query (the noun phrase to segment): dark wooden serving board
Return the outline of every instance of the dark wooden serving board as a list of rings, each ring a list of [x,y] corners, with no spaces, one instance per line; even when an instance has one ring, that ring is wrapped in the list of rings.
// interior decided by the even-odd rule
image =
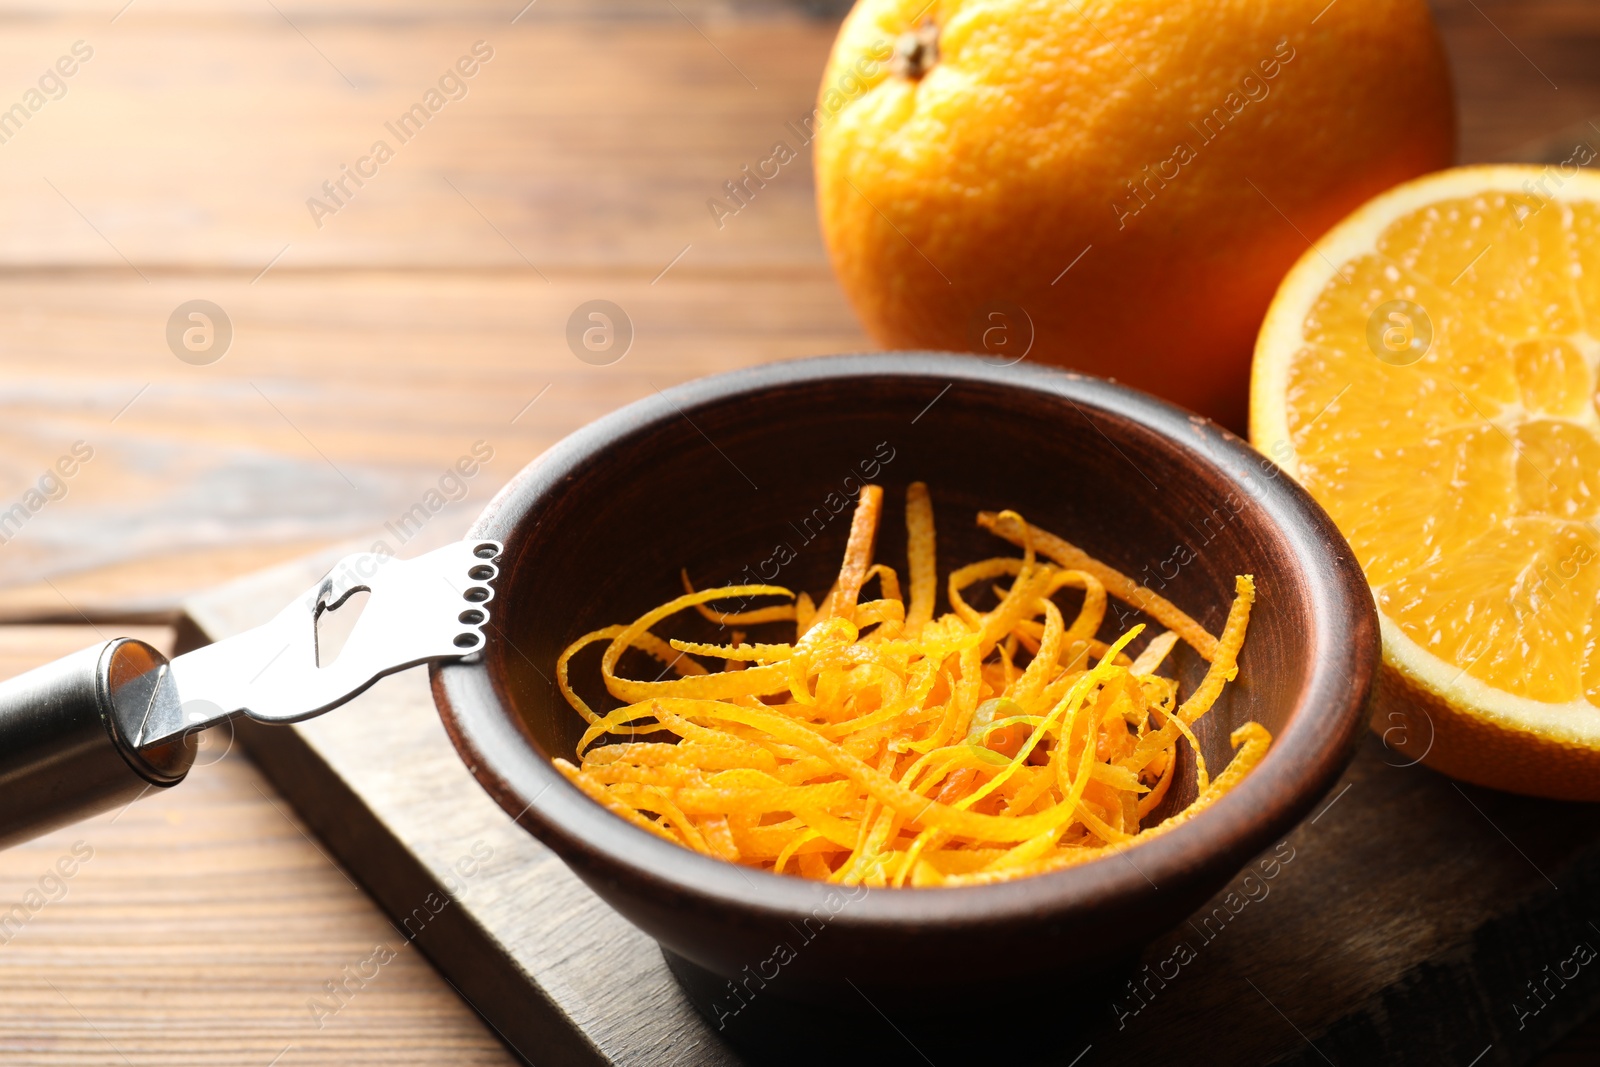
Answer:
[[[1372,736],[1320,809],[1180,928],[1160,936],[1121,987],[1093,1000],[1038,1062],[1063,1067],[1164,1062],[1251,1064],[1455,1064],[1464,1067],[1527,1064],[1600,1005],[1600,807],[1535,801],[1461,785],[1403,760]],[[615,914],[488,798],[458,759],[435,713],[422,670],[387,679],[340,711],[295,727],[239,727],[248,751],[343,865],[523,1060],[536,1065],[726,1065],[761,1062],[762,1056],[734,1050],[688,1005],[654,943]],[[274,569],[189,602],[184,641],[216,639],[263,621],[325,570],[331,556]],[[958,1062],[947,1038],[884,1021],[884,1040],[910,1063]],[[1048,1020],[976,1021],[995,1033],[997,1057],[1008,1049],[1004,1031]]]

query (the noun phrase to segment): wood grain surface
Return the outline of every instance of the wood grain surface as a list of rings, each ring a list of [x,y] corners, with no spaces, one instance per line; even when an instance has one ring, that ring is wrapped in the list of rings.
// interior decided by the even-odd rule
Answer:
[[[704,204],[808,112],[833,28],[792,8],[622,3],[600,8],[543,0],[512,24],[516,8],[352,5],[310,8],[136,2],[112,22],[105,12],[0,14],[0,65],[21,72],[48,65],[80,39],[95,51],[53,100],[0,148],[0,195],[18,206],[0,238],[0,381],[0,501],[16,496],[74,441],[86,441],[97,457],[0,557],[0,618],[22,620],[169,616],[181,598],[225,578],[379,526],[413,506],[475,441],[487,441],[497,458],[451,511],[468,516],[521,464],[594,415],[688,377],[758,361],[868,346],[829,274],[815,225],[808,163],[795,162],[720,229]],[[168,351],[167,321],[181,302],[212,300],[233,322],[233,343],[219,363],[191,367]],[[567,318],[592,298],[618,303],[635,331],[625,358],[604,367],[579,362],[567,346]],[[403,145],[384,129],[480,39],[495,51],[452,102]],[[384,137],[397,153],[333,215],[313,221],[305,202]],[[760,72],[756,89],[738,71]]]
[[[79,39],[96,53],[18,135],[0,145],[0,187],[9,209],[0,233],[0,500],[11,501],[76,439],[95,444],[97,459],[0,554],[0,620],[171,620],[185,595],[320,545],[375,530],[417,502],[473,441],[491,441],[497,457],[435,521],[462,524],[515,468],[587,418],[688,376],[783,356],[867,346],[827,270],[813,219],[807,156],[719,231],[703,203],[809,108],[838,4],[702,0],[510,0],[224,3],[219,0],[0,1],[0,69],[12,101]],[[497,1041],[409,948],[336,1020],[307,1034],[305,998],[391,928],[290,823],[250,764],[231,755],[183,787],[120,817],[0,855],[1,902],[18,898],[80,836],[98,850],[57,902],[0,950],[0,1052],[17,1063],[263,1063],[326,1063],[510,1062]],[[1465,161],[1519,157],[1600,112],[1600,9],[1585,0],[1436,0],[1457,80]],[[317,228],[304,203],[478,39],[497,50],[480,74],[344,208]],[[597,297],[619,302],[639,325],[634,348],[619,364],[593,368],[572,358],[561,331],[576,304]],[[163,341],[168,316],[182,300],[218,302],[237,325],[229,355],[207,368],[178,363]],[[52,626],[0,630],[8,671],[94,641],[94,632]],[[1600,1059],[1600,1037],[1594,1032],[1551,1058],[1550,1064]]]

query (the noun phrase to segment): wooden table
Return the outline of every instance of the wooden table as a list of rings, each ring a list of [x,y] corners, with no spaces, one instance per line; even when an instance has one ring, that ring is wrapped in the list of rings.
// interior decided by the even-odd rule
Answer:
[[[0,501],[11,502],[79,440],[94,456],[0,553],[0,672],[10,674],[128,627],[167,642],[177,603],[190,592],[333,541],[382,530],[438,487],[448,465],[477,445],[494,456],[429,522],[458,529],[504,479],[559,437],[603,412],[683,379],[757,361],[868,346],[829,274],[812,213],[809,160],[792,166],[719,230],[704,203],[809,108],[839,5],[675,0],[465,0],[448,6],[408,0],[227,4],[214,0],[0,0],[0,63],[17,98],[61,57],[92,50],[53,98],[0,146],[0,196],[11,208],[0,236]],[[327,857],[246,759],[221,752],[183,788],[0,854],[0,905],[55,896],[0,939],[0,1060],[44,1064],[506,1064],[510,1053]],[[1579,0],[1439,0],[1436,8],[1456,65],[1466,160],[1504,159],[1600,110],[1600,9]],[[479,40],[491,55],[438,114],[320,221],[306,207]],[[568,316],[591,298],[620,304],[635,327],[627,358],[604,367],[578,361],[564,340]],[[199,298],[224,308],[234,335],[224,359],[204,366],[177,360],[165,336],[175,308]],[[326,988],[387,944],[397,957],[331,1013]],[[1546,1063],[1590,1062],[1600,1044],[1591,1027]],[[45,871],[76,844],[94,854],[59,884]]]

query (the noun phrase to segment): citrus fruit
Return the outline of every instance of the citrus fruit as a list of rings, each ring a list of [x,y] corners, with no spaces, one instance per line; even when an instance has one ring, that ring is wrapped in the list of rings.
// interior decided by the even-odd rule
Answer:
[[[993,361],[1029,357],[1118,378],[1243,429],[1251,345],[1278,281],[1308,242],[1370,197],[1402,180],[1451,164],[1454,150],[1454,113],[1446,64],[1426,0],[870,0],[860,0],[842,26],[819,92],[815,164],[821,226],[838,278],[868,330],[884,345],[982,351]]]
[[[1577,169],[1588,160],[1576,157],[1557,167],[1463,167],[1422,178],[1378,197],[1340,224],[1303,256],[1282,283],[1258,338],[1252,387],[1251,438],[1320,500],[1346,536],[1366,573],[1379,607],[1385,661],[1373,725],[1394,749],[1464,780],[1521,793],[1600,801],[1600,440],[1595,371],[1600,347],[1600,178]]]

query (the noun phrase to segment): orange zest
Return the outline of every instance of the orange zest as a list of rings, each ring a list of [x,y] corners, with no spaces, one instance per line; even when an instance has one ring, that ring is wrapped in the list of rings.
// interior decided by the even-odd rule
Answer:
[[[1011,512],[980,515],[980,524],[1022,547],[1023,556],[990,558],[955,570],[946,581],[951,612],[935,617],[934,508],[924,484],[907,489],[908,597],[895,570],[873,560],[883,490],[863,487],[837,582],[814,609],[782,587],[758,585],[692,590],[630,622],[579,637],[557,661],[557,685],[588,726],[577,746],[578,762],[555,760],[562,773],[595,801],[636,826],[705,855],[779,873],[868,886],[938,886],[999,882],[1086,862],[1177,826],[1227,793],[1264,755],[1272,739],[1260,724],[1247,723],[1231,735],[1236,753],[1221,774],[1210,777],[1191,729],[1235,676],[1256,590],[1250,575],[1237,577],[1235,600],[1220,638],[1121,573]],[[726,644],[660,639],[651,628],[690,607],[722,626],[794,621],[792,641],[752,644],[737,630]],[[623,705],[600,715],[573,692],[570,665],[583,648],[602,644],[600,670],[608,692]],[[1108,644],[1098,639],[1110,593],[1167,626],[1133,658],[1126,651],[1146,628],[1137,624]],[[1181,704],[1176,681],[1155,673],[1181,638],[1209,663],[1203,680]],[[1144,827],[1173,787],[1182,742],[1194,753],[1198,798],[1175,816]],[[617,665],[634,648],[675,669],[679,677],[641,681],[619,676]],[[735,614],[715,611],[713,601],[768,596],[790,602]],[[1083,592],[1070,622],[1052,598],[1064,588]],[[995,605],[985,611],[969,603],[969,590],[994,586]],[[694,656],[722,662],[713,672]]]

